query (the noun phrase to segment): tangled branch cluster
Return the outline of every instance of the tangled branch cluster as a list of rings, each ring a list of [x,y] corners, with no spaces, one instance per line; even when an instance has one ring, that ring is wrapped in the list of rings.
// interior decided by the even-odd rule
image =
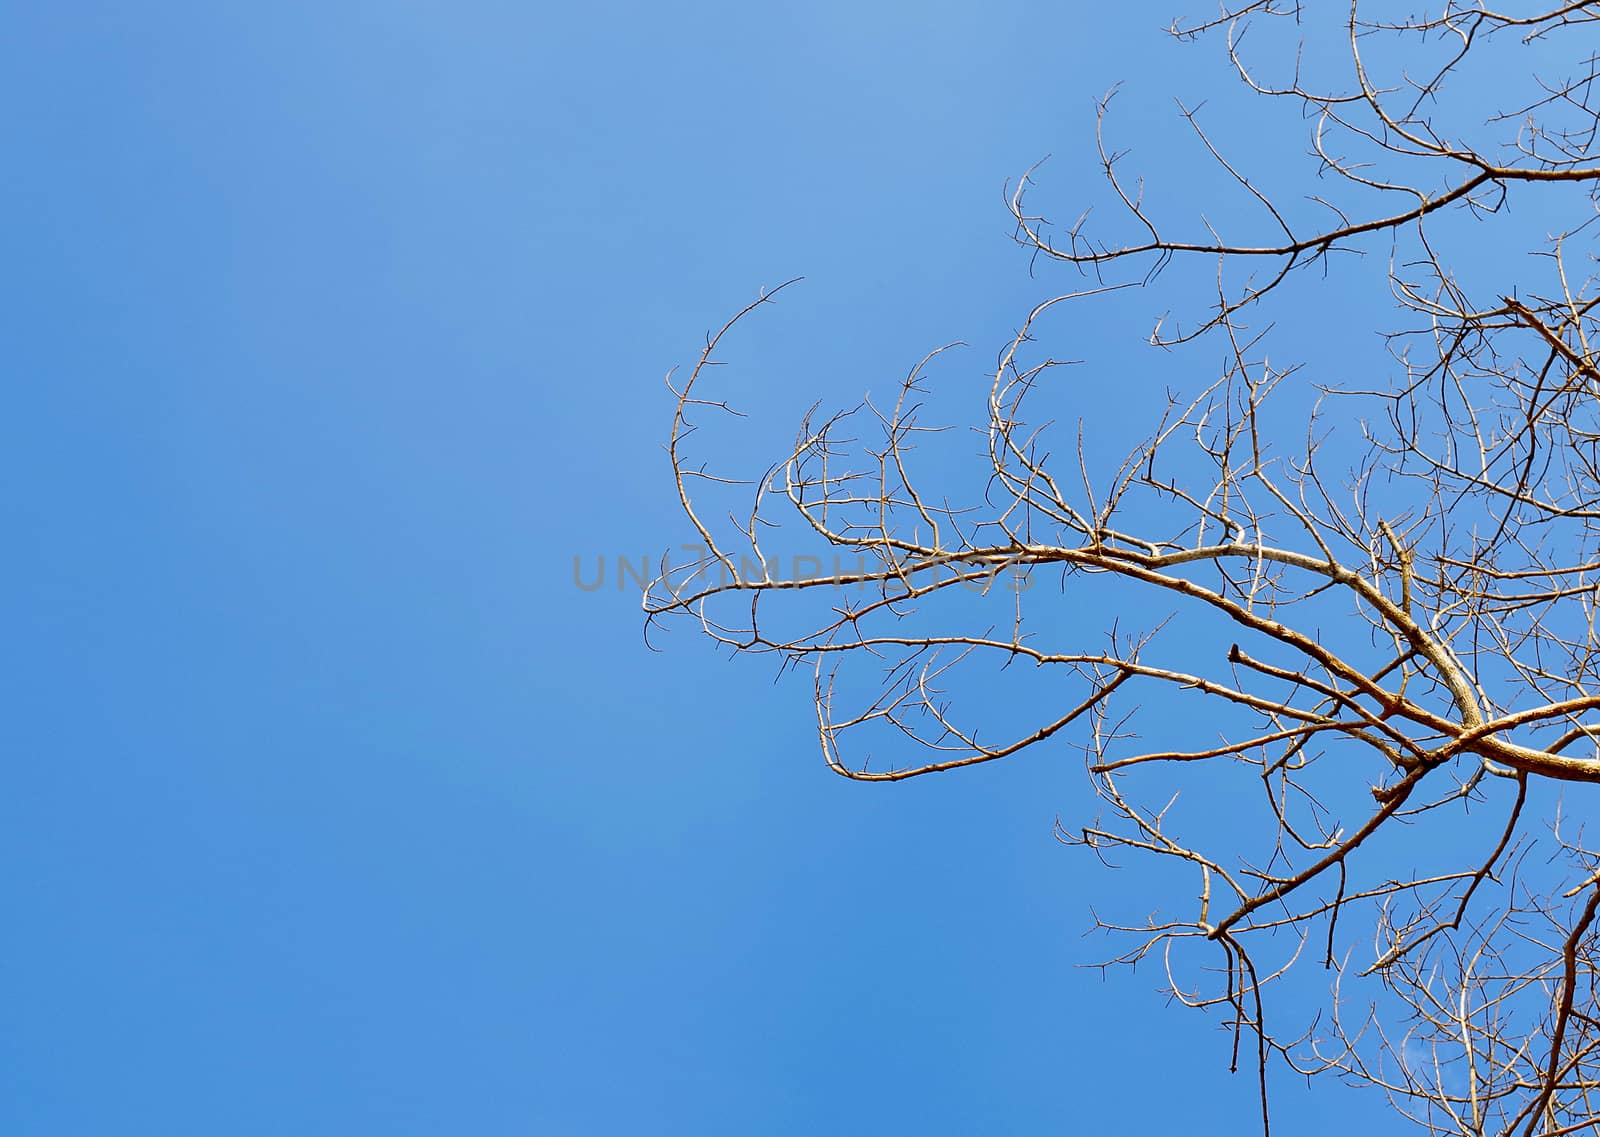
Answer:
[[[1600,851],[1586,844],[1580,819],[1600,784],[1600,361],[1595,221],[1600,204],[1600,111],[1595,98],[1600,0],[1511,14],[1453,1],[1440,14],[1391,23],[1343,12],[1344,86],[1323,91],[1295,65],[1282,81],[1258,73],[1243,50],[1254,22],[1310,20],[1297,4],[1259,0],[1173,33],[1186,40],[1216,34],[1249,91],[1306,111],[1317,175],[1332,188],[1291,207],[1261,188],[1185,110],[1195,135],[1266,232],[1172,231],[1100,136],[1099,165],[1123,220],[1103,234],[1086,217],[1060,235],[1028,206],[1029,177],[1008,198],[1023,247],[1091,275],[1087,286],[1037,305],[999,355],[985,402],[983,491],[972,501],[916,472],[916,450],[938,430],[921,421],[936,351],[906,376],[893,403],[805,421],[793,450],[756,484],[749,510],[722,523],[700,499],[733,483],[690,460],[694,416],[732,408],[704,391],[723,340],[769,293],[715,333],[677,395],[669,450],[683,509],[699,538],[691,559],[664,565],[645,602],[650,622],[687,614],[716,642],[810,669],[825,760],[853,780],[891,781],[990,762],[1065,740],[1083,748],[1101,814],[1059,836],[1108,858],[1148,856],[1195,877],[1196,905],[1119,927],[1133,938],[1122,960],[1168,959],[1171,989],[1189,1004],[1223,1008],[1241,1057],[1260,1077],[1264,1127],[1272,1063],[1379,1087],[1430,1133],[1541,1135],[1600,1131]],[[1157,324],[1157,346],[1221,345],[1228,364],[1199,390],[1164,397],[1139,444],[1105,468],[1082,439],[1064,462],[1028,412],[1061,362],[1033,357],[1034,333],[1053,310],[1103,303],[1185,259],[1215,265],[1215,300],[1186,329]],[[1249,319],[1339,252],[1387,252],[1395,317],[1387,372],[1351,385],[1272,365]],[[986,661],[1051,675],[1052,709],[1000,739],[993,717],[963,718],[948,693]],[[1448,253],[1477,227],[1505,226],[1512,207],[1536,212],[1547,234],[1534,259],[1492,263]],[[1540,85],[1526,104],[1455,124],[1474,67],[1502,76],[1530,59]],[[761,547],[768,528],[786,517],[852,569],[784,575]],[[1274,986],[1310,970],[1334,980],[1321,1012],[1285,1030],[1271,1010]],[[1115,620],[1088,637],[1051,616],[1063,592],[1102,595]],[[1225,827],[1182,810],[1178,790],[1226,802]],[[896,764],[877,768],[857,740],[890,740]],[[1211,970],[1184,963],[1191,941],[1219,953]],[[876,443],[846,436],[865,424]]]

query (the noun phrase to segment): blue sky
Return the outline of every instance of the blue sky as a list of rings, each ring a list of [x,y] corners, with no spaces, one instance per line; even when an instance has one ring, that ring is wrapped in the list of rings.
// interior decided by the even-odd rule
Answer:
[[[8,175],[0,182],[8,407],[2,421],[7,779],[0,805],[0,895],[8,918],[0,980],[0,1132],[21,1137],[405,1135],[1238,1132],[1253,1119],[1253,1081],[1225,1074],[1226,1038],[1215,1023],[1163,1006],[1157,974],[1084,970],[1108,945],[1084,938],[1091,903],[1138,885],[1055,844],[1051,822],[1089,805],[1071,754],[890,787],[846,784],[821,765],[804,682],[774,684],[771,667],[721,658],[685,629],[647,653],[635,594],[573,588],[573,557],[653,554],[684,539],[661,449],[672,407],[661,377],[761,286],[804,273],[808,281],[736,342],[753,431],[726,453],[758,460],[814,399],[842,406],[952,338],[976,345],[949,381],[973,383],[1027,307],[1052,291],[1008,240],[1001,185],[1047,152],[1062,213],[1094,172],[1085,152],[1095,95],[1127,78],[1118,115],[1131,136],[1165,138],[1174,90],[1228,81],[1214,47],[1176,48],[1150,19],[1072,5],[553,6],[469,3],[12,5],[0,62]],[[1347,1132],[1359,1106],[1337,1094],[1321,1121],[1294,1084],[1280,1093],[1289,1133]]]

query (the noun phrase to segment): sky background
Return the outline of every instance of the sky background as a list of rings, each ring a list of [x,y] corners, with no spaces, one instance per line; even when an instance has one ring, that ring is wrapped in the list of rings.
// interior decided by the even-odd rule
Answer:
[[[0,1132],[17,1137],[681,1134],[1239,1133],[1255,1118],[1253,1077],[1226,1074],[1227,1037],[1215,1022],[1164,1005],[1160,975],[1085,969],[1115,946],[1085,935],[1092,905],[1139,885],[1054,842],[1051,824],[1090,809],[1078,758],[1064,748],[955,777],[864,787],[828,774],[817,751],[806,680],[774,684],[770,665],[721,657],[685,627],[645,650],[635,589],[575,589],[573,559],[652,556],[686,538],[661,448],[672,408],[662,377],[764,284],[809,278],[735,343],[750,430],[723,453],[762,466],[808,404],[847,405],[949,339],[976,345],[946,376],[981,396],[983,368],[1029,306],[1074,281],[1037,276],[1009,240],[1002,185],[1045,153],[1060,214],[1091,179],[1092,100],[1120,79],[1119,123],[1156,146],[1173,131],[1171,94],[1230,81],[1214,45],[1180,48],[1160,34],[1169,12],[1058,4],[906,5],[288,3],[9,5],[1,54],[1,337],[8,376],[0,437],[6,792],[0,796]],[[1284,1132],[1341,1134],[1382,1114],[1280,1083]],[[1135,376],[1085,389],[1086,410],[1126,393]],[[1074,328],[1086,351],[1120,324]]]

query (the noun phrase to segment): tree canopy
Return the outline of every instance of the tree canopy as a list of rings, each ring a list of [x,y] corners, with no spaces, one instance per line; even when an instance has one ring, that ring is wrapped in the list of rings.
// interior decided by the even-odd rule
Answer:
[[[675,391],[668,453],[694,546],[664,564],[645,601],[650,625],[685,616],[718,643],[810,674],[824,761],[855,781],[898,781],[1068,746],[1082,752],[1096,807],[1060,823],[1059,838],[1110,861],[1149,857],[1171,869],[1168,895],[1122,899],[1139,915],[1103,917],[1123,961],[1164,960],[1171,990],[1189,1006],[1220,1008],[1234,1028],[1234,1064],[1255,1066],[1266,1129],[1275,1067],[1376,1087],[1428,1132],[1545,1136],[1594,1130],[1600,1086],[1600,854],[1581,824],[1599,779],[1600,361],[1595,221],[1600,202],[1599,1],[1504,12],[1462,3],[1399,20],[1349,8],[1257,0],[1170,34],[1217,45],[1254,99],[1299,111],[1271,169],[1247,169],[1199,103],[1179,107],[1209,170],[1129,165],[1107,95],[1092,161],[1109,211],[1067,201],[1071,224],[1047,220],[1033,170],[1007,190],[1015,234],[1041,279],[1071,284],[1038,302],[1001,346],[970,432],[932,418],[941,347],[912,366],[891,399],[806,417],[793,447],[748,484],[693,436],[707,417],[737,412],[713,374],[739,325],[788,286],[766,292],[717,331]],[[1113,421],[1075,415],[1068,376],[1089,366],[1050,354],[1050,321],[1062,312],[1140,303],[1154,293],[1171,304],[1147,340],[1165,383],[1115,373],[1120,410]],[[961,701],[967,676],[1003,668],[1028,697],[1001,709]],[[1382,324],[1351,326],[1349,295],[1386,298]],[[1198,217],[1170,207],[1173,186],[1201,195]]]

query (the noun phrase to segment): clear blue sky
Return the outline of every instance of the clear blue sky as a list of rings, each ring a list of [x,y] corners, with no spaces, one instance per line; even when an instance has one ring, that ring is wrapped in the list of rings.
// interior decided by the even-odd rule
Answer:
[[[1158,975],[1084,971],[1109,945],[1084,938],[1090,902],[1134,885],[1053,842],[1052,819],[1087,808],[1079,762],[1066,751],[956,778],[874,788],[836,780],[818,758],[805,685],[717,655],[686,630],[646,653],[634,593],[576,591],[572,557],[653,554],[683,538],[660,446],[671,409],[661,376],[760,286],[805,273],[809,281],[737,345],[752,367],[744,405],[779,439],[813,398],[842,405],[951,338],[977,345],[953,380],[974,382],[1027,305],[1050,293],[1007,239],[1001,183],[1050,150],[1061,199],[1093,170],[1085,154],[1092,98],[1125,77],[1124,126],[1161,134],[1182,83],[1228,81],[1214,47],[1175,48],[1160,33],[1166,11],[1111,17],[1108,4],[761,4],[291,3],[9,5],[0,62],[5,413],[0,419],[5,787],[0,799],[0,1132],[10,1137],[232,1137],[1239,1132],[1254,1118],[1252,1078],[1229,1075],[1218,1024],[1163,1006]],[[1362,1114],[1341,1094],[1318,1121],[1302,1089],[1283,1085],[1284,1133],[1346,1133]]]

